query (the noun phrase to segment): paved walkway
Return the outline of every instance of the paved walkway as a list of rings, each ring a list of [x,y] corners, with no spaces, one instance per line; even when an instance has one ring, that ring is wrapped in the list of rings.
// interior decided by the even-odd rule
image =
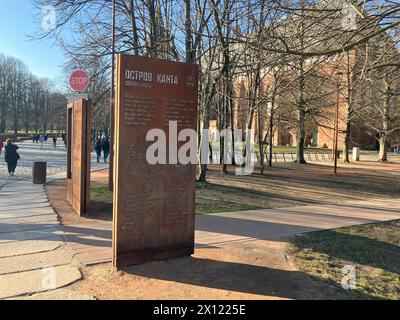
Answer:
[[[73,256],[73,252],[65,242],[55,213],[48,203],[43,186],[35,186],[30,181],[21,179],[8,184],[2,187],[0,193],[0,299],[33,294],[59,289],[81,279],[81,273]]]
[[[21,158],[15,177],[11,177],[6,174],[3,160],[0,164],[0,299],[14,298],[19,297],[25,299],[91,299],[91,298],[62,288],[82,278],[78,262],[74,257],[74,253],[69,244],[65,242],[65,238],[56,214],[48,202],[47,196],[43,186],[39,185],[33,185],[31,179],[31,170],[33,161],[48,161],[48,181],[65,178],[65,170],[66,154],[64,146],[54,150],[50,145],[45,145],[42,150],[38,145],[30,143],[19,143]],[[92,168],[99,169],[105,165],[94,163]]]
[[[286,208],[222,213],[196,216],[196,247],[219,247],[238,242],[243,242],[257,240],[279,240],[299,234],[321,230],[325,230],[348,226],[400,219],[400,200],[379,200],[363,201],[334,205],[323,205],[305,206]],[[111,243],[112,229],[112,222],[96,221],[91,220],[87,223],[63,226],[66,236],[80,263],[87,265],[111,261],[112,255]]]
[[[199,247],[209,246],[216,247],[235,242],[256,240],[260,239],[267,240],[276,240],[293,236],[298,234],[321,230],[325,230],[355,225],[400,219],[400,200],[376,200],[374,201],[363,201],[334,205],[320,205],[293,207],[289,208],[235,212],[221,213],[202,216],[198,216],[196,220],[196,245]]]

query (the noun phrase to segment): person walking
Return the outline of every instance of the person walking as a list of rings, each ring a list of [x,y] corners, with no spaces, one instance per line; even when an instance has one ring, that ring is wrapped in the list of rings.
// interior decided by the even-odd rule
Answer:
[[[102,144],[102,148],[104,155],[104,162],[107,163],[107,160],[109,155],[110,147],[109,140],[108,138],[104,138]]]
[[[20,157],[17,151],[19,148],[17,145],[13,144],[12,140],[8,139],[6,143],[5,150],[5,160],[7,164],[8,168],[8,172],[10,176],[14,176],[15,174],[15,170],[17,166],[18,161]]]
[[[62,138],[65,148],[67,148],[67,139],[66,134],[62,134]]]
[[[40,135],[39,140],[41,150],[43,147],[43,143],[44,145],[45,140],[43,135]]]
[[[96,142],[95,143],[94,147],[97,157],[97,163],[101,162],[100,161],[101,156],[102,152],[102,142],[100,138],[97,138]]]
[[[0,156],[2,154],[2,150],[4,146],[4,142],[2,138],[0,136]]]
[[[56,149],[57,147],[57,137],[55,134],[53,137],[53,148]]]

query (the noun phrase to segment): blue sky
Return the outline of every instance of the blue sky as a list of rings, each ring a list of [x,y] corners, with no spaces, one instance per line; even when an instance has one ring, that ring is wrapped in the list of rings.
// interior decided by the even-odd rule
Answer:
[[[18,58],[27,64],[32,73],[40,77],[46,77],[50,79],[59,81],[62,77],[62,65],[64,61],[63,51],[51,40],[34,41],[29,39],[27,35],[38,31],[41,26],[37,21],[37,14],[40,14],[33,5],[32,0],[0,0],[0,53]]]

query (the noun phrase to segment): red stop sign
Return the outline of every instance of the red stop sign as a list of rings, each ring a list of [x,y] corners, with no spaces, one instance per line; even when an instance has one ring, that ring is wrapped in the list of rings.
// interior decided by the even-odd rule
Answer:
[[[89,84],[89,76],[86,72],[81,70],[78,70],[73,72],[70,78],[70,85],[73,90],[79,92],[83,92],[88,88]]]

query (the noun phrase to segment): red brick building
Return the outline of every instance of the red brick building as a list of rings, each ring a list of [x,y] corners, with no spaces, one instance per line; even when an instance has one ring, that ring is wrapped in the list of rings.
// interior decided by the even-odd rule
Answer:
[[[339,101],[339,132],[338,146],[341,150],[344,144],[346,127],[348,121],[350,130],[349,141],[349,147],[360,147],[364,149],[376,149],[376,139],[368,133],[358,121],[349,113],[348,102],[350,97],[354,109],[364,100],[362,87],[353,84],[354,74],[357,70],[357,66],[361,64],[364,50],[358,50],[351,53],[349,57],[339,55],[331,59],[313,71],[317,75],[327,80],[321,91],[325,90],[324,96],[319,98],[318,107],[324,114],[313,117],[312,121],[307,121],[306,145],[321,148],[333,148],[334,141],[335,115],[337,105]],[[252,118],[252,127],[255,131],[255,138],[257,142],[259,131],[264,138],[268,135],[271,110],[271,104],[268,91],[274,86],[274,76],[265,75],[262,83],[260,96],[264,97],[265,102],[251,114],[249,107],[249,101],[245,97],[248,90],[246,77],[238,77],[235,82],[234,123],[235,128],[245,129],[250,118]],[[290,117],[295,120],[296,115],[287,110],[282,102],[284,99],[285,89],[275,98],[275,114],[276,120],[274,126],[274,145],[296,146],[297,141],[295,121],[290,121]],[[288,82],[296,76],[287,71],[284,75]],[[348,90],[349,86],[353,87],[349,97]],[[349,73],[350,82],[346,79]],[[338,71],[343,74],[338,76]]]

